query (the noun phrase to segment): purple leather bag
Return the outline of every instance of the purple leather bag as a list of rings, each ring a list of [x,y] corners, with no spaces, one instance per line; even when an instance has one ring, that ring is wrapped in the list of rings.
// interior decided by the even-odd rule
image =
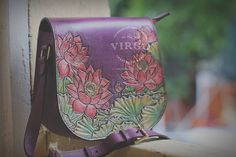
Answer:
[[[166,103],[166,94],[164,84],[163,69],[160,62],[159,45],[153,23],[154,23],[169,14],[164,14],[154,19],[144,18],[45,18],[41,21],[39,29],[37,51],[34,89],[34,93],[31,112],[28,122],[25,134],[25,151],[28,156],[33,156],[39,130],[41,124],[45,125],[49,130],[58,134],[75,138],[81,138],[87,140],[99,140],[103,141],[99,145],[69,152],[51,152],[50,156],[63,156],[67,157],[80,156],[104,156],[113,150],[133,143],[139,139],[149,138],[154,136],[160,139],[166,139],[167,137],[158,134],[151,130],[159,121],[165,109]]]

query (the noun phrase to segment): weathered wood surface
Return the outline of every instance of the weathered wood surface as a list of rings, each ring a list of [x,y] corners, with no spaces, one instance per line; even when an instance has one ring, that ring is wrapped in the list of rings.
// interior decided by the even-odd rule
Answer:
[[[0,42],[1,40],[0,47],[0,150],[1,156],[13,157],[13,131],[12,112],[11,96],[10,83],[10,64],[9,43],[9,38],[8,34],[9,30],[9,24],[8,1],[6,0],[2,0],[4,1],[0,1]]]
[[[192,144],[171,139],[169,140],[165,140],[146,142],[137,145],[133,145],[115,151],[108,155],[108,157],[146,157],[201,157],[235,157],[235,155],[225,149],[221,148],[216,149],[216,148],[198,144]],[[82,148],[82,147],[96,144],[96,142],[82,141],[84,140],[69,139],[55,134],[51,132],[46,132],[42,128],[40,135],[37,145],[37,156],[46,156],[48,152],[48,147],[51,143],[58,148],[56,149],[63,150],[70,150]],[[221,142],[225,144],[226,141],[218,141],[219,143]],[[224,135],[227,136],[229,135]]]

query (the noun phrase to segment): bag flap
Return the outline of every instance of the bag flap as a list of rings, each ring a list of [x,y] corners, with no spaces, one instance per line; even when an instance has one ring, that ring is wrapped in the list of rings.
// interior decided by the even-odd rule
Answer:
[[[113,132],[134,127],[151,128],[155,126],[162,116],[166,105],[166,100],[164,84],[163,70],[160,62],[159,45],[154,27],[150,18],[81,18],[79,19],[49,19],[54,35],[55,42],[56,64],[57,96],[59,111],[62,119],[70,131],[77,136],[87,140],[92,140],[103,139]]]

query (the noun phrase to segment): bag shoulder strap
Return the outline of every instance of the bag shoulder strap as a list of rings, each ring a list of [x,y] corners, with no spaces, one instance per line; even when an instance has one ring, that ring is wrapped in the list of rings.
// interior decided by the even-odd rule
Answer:
[[[25,153],[29,156],[33,156],[34,151],[36,146],[37,139],[39,132],[42,120],[43,106],[43,105],[45,101],[45,93],[47,77],[47,70],[46,72],[47,66],[47,55],[45,55],[45,51],[43,50],[41,55],[39,59],[38,58],[39,70],[38,68],[39,73],[39,77],[35,86],[35,92],[33,98],[31,111],[27,124],[24,139],[24,145]]]

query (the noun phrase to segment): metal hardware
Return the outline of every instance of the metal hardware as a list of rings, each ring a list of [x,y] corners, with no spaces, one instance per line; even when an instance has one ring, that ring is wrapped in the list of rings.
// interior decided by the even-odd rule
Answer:
[[[46,59],[48,60],[50,56],[51,50],[51,46],[49,45],[47,46],[43,45],[41,49],[40,56],[41,57],[43,57],[45,54],[45,49],[47,49]]]
[[[48,44],[47,55],[47,61],[49,59],[51,50],[51,46],[49,45]]]
[[[148,141],[157,140],[159,139],[159,136],[154,136],[150,137],[143,127],[142,127],[138,124],[137,123],[139,131],[145,136],[141,137],[138,137],[134,143],[135,144],[137,144]]]

